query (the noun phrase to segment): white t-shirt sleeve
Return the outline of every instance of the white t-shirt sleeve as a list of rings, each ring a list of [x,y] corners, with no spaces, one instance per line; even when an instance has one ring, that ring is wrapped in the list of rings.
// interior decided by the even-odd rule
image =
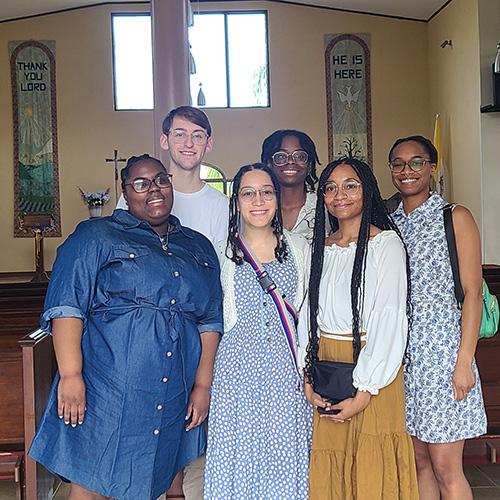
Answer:
[[[115,208],[118,209],[128,210],[128,205],[123,194],[123,192],[120,196],[120,197]]]

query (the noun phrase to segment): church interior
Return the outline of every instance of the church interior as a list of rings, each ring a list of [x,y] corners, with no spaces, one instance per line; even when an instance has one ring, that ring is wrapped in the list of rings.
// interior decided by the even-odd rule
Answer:
[[[168,95],[162,110],[116,110],[114,87],[112,14],[151,13],[152,3],[168,12],[170,2],[183,4],[184,0],[97,2],[28,1],[4,0],[0,6],[0,145],[1,196],[0,227],[2,246],[0,271],[0,499],[53,498],[53,479],[22,454],[33,435],[55,364],[49,339],[36,331],[47,284],[43,277],[50,271],[58,246],[89,213],[79,191],[98,192],[109,190],[111,200],[104,205],[103,215],[110,215],[116,203],[114,159],[147,153],[158,156],[158,121],[172,105],[188,104]],[[444,190],[446,200],[469,207],[481,231],[483,274],[492,292],[500,296],[500,167],[500,96],[495,110],[492,67],[500,40],[500,0],[327,1],[190,1],[193,13],[265,11],[267,22],[268,77],[269,105],[257,107],[205,107],[213,128],[213,148],[205,160],[230,179],[242,165],[259,161],[262,140],[276,129],[303,129],[314,139],[323,168],[330,160],[327,91],[325,72],[325,36],[346,33],[370,36],[370,123],[372,167],[385,199],[394,194],[386,155],[396,138],[419,134],[432,139],[436,115],[440,116],[441,146],[446,184]],[[16,139],[12,79],[14,74],[8,43],[31,40],[54,42],[56,127],[59,233],[36,236],[35,232],[20,232]],[[487,436],[467,444],[465,458],[475,498],[500,498],[500,467],[496,462],[500,444],[500,372],[496,365],[500,352],[500,336],[480,340],[477,353],[489,423]],[[153,65],[170,64],[170,72],[176,63],[163,61],[161,49],[156,52]],[[164,20],[155,18],[153,34],[168,44],[168,35],[154,33]],[[155,80],[155,99],[162,92]],[[169,23],[185,22],[174,18]]]

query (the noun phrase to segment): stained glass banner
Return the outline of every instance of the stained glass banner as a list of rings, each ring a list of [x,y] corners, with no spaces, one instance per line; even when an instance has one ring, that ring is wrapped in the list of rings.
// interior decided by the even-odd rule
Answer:
[[[55,66],[55,41],[11,41],[9,46],[13,110],[14,152],[14,237],[32,237],[34,232],[24,222],[25,216],[40,215],[51,215],[51,225],[44,230],[44,236],[61,236],[58,169],[57,124]]]

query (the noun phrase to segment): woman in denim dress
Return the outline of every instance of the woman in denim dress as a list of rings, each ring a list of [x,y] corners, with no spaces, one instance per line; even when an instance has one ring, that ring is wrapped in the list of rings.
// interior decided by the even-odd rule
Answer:
[[[145,155],[131,158],[121,174],[123,189],[130,211],[116,210],[111,217],[96,218],[81,223],[58,250],[47,295],[41,326],[52,333],[59,370],[54,381],[47,408],[29,454],[49,470],[72,482],[69,499],[100,499],[105,497],[127,500],[154,499],[167,490],[174,476],[185,465],[180,445],[185,432],[201,424],[207,415],[214,357],[222,327],[221,294],[218,261],[212,246],[204,236],[181,225],[170,213],[174,196],[169,175],[160,161]]]

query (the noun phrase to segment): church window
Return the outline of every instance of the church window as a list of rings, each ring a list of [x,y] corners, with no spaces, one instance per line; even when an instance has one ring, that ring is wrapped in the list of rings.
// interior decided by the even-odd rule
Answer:
[[[200,173],[201,179],[228,196],[230,196],[232,192],[232,180],[228,179],[225,175],[223,171],[219,168],[211,164],[203,162],[201,166]]]
[[[204,108],[229,108],[270,107],[267,26],[267,11],[239,11],[237,12],[212,12],[194,13],[193,24],[189,29],[190,59],[190,88],[192,105]],[[153,81],[151,17],[149,13],[121,13],[112,15],[113,69],[115,104],[115,110],[153,110]]]
[[[115,110],[153,110],[153,78],[152,55],[151,20],[149,13],[139,14],[130,14],[112,14],[113,71],[115,106]]]

